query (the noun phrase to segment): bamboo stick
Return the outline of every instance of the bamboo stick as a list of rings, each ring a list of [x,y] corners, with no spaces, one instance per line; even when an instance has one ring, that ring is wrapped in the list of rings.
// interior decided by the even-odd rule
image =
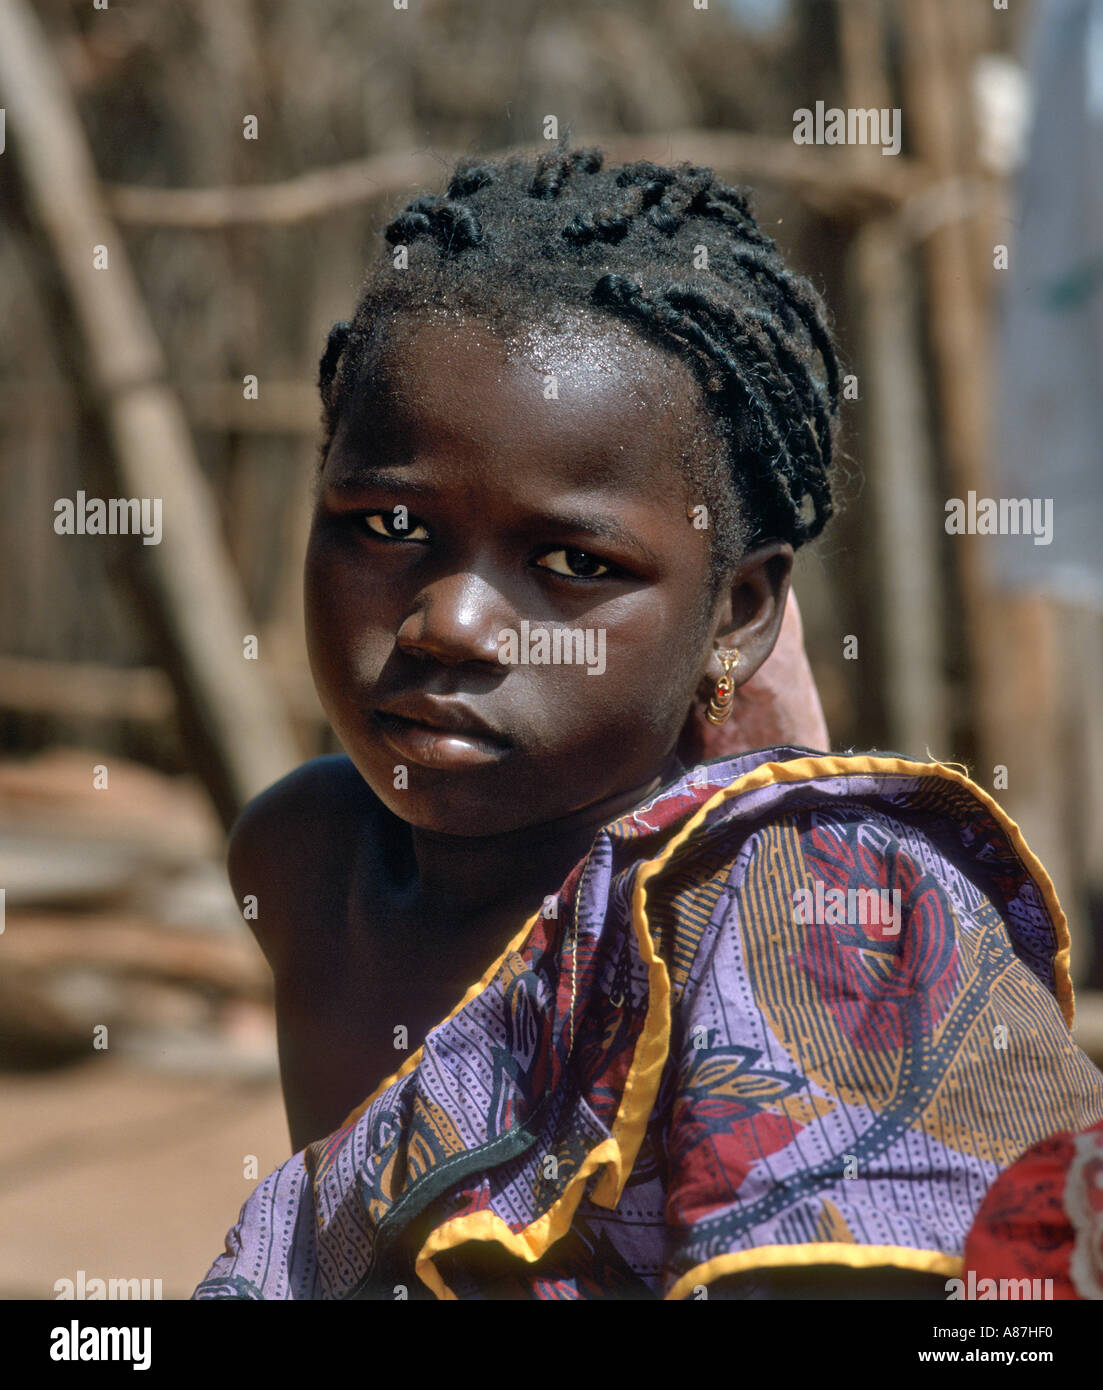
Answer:
[[[1052,604],[1040,597],[1004,595],[993,583],[984,537],[960,536],[955,541],[964,629],[971,668],[968,697],[975,737],[976,780],[996,792],[1055,881],[1059,893],[1070,889],[1071,864],[1062,822],[1058,649]],[[949,485],[955,497],[991,496],[991,291],[993,275],[991,202],[981,197],[969,217],[948,219],[923,242],[930,309],[930,326]],[[938,178],[971,178],[977,173],[968,78],[975,60],[969,18],[932,0],[912,0],[900,9],[907,111],[917,154]],[[1080,979],[1089,953],[1077,911],[1070,912],[1074,977]],[[995,768],[1006,768],[1006,779],[994,779]]]
[[[231,821],[246,800],[295,765],[299,757],[288,721],[256,664],[243,660],[242,637],[254,630],[221,540],[217,512],[198,465],[181,405],[164,381],[165,364],[117,230],[106,213],[84,133],[39,23],[24,0],[0,0],[0,87],[7,107],[8,150],[17,157],[25,199],[56,262],[82,345],[81,371],[112,445],[111,465],[118,496],[162,498],[166,526],[160,545],[135,545],[134,576],[164,647],[165,664],[174,680],[199,770],[225,822]],[[109,248],[109,270],[94,267],[93,248]]]
[[[242,224],[292,225],[438,183],[459,152],[416,151],[411,153],[384,153],[323,168],[279,182],[222,188],[174,189],[107,184],[104,191],[111,212],[121,223],[211,231]],[[817,209],[837,216],[860,217],[888,210],[919,192],[928,180],[924,170],[902,155],[871,168],[846,149],[808,149],[783,138],[703,129],[692,129],[656,135],[593,135],[578,142],[601,147],[611,164],[645,159],[663,162],[688,161],[710,165],[722,174],[792,188]],[[507,153],[536,154],[547,146],[519,146],[485,155],[489,160]]]
[[[861,381],[868,429],[867,456],[875,525],[879,634],[889,746],[917,755],[949,756],[949,738],[940,617],[943,607],[939,581],[938,536],[935,530],[931,450],[926,428],[924,375],[921,360],[922,332],[907,239],[897,217],[884,216],[864,222],[855,235],[851,256],[864,353]],[[837,7],[845,102],[850,107],[888,109],[894,106],[887,69],[887,41],[881,0],[841,0]],[[876,149],[857,149],[855,154],[879,159]]]

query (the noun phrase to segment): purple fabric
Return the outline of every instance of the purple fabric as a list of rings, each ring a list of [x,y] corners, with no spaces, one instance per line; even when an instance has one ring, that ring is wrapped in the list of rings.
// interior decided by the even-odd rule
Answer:
[[[258,1185],[194,1298],[651,1298],[692,1296],[727,1276],[789,1259],[872,1264],[956,1273],[965,1234],[993,1178],[1039,1137],[1103,1120],[1103,1078],[1068,1036],[1068,978],[1057,964],[1064,922],[1015,831],[979,790],[951,770],[887,755],[836,757],[779,747],[698,767],[604,830],[559,892],[555,917],[540,917],[479,994],[429,1033],[414,1065],[339,1131],[296,1155]],[[711,801],[694,831],[672,845],[694,814]]]

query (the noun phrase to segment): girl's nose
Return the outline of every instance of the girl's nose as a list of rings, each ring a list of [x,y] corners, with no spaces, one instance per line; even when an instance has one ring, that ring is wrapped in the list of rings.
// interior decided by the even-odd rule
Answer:
[[[399,649],[411,655],[428,656],[448,665],[477,662],[498,666],[498,637],[501,630],[511,625],[512,613],[499,592],[480,576],[467,572],[442,576],[420,591],[411,610],[399,627],[396,638]]]

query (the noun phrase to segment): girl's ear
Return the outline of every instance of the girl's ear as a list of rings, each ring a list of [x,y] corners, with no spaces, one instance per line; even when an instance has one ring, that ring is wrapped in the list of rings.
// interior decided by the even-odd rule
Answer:
[[[776,646],[754,676],[736,689],[731,715],[724,725],[709,724],[704,714],[707,698],[696,700],[691,708],[676,750],[683,765],[692,766],[718,757],[733,756],[759,748],[786,745],[826,750],[831,746],[822,707],[804,646],[802,623],[794,591],[790,587]]]
[[[794,553],[790,544],[779,541],[769,541],[752,549],[743,557],[717,610],[713,631],[713,648],[736,648],[740,659],[731,674],[737,688],[751,679],[770,655],[781,627],[789,592]],[[724,671],[714,654],[705,673],[706,680],[714,682]]]

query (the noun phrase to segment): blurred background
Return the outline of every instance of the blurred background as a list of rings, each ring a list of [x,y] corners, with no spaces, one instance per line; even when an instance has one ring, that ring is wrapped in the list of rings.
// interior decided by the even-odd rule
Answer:
[[[556,0],[410,0],[408,9],[343,0],[121,0],[0,0],[0,203],[0,544],[5,582],[0,590],[0,884],[5,890],[0,980],[0,1297],[52,1298],[58,1278],[161,1278],[165,1297],[188,1296],[254,1184],[290,1153],[278,1087],[269,977],[224,881],[224,829],[244,800],[304,758],[335,749],[310,684],[302,632],[300,577],[319,424],[315,371],[330,322],[350,314],[363,268],[394,212],[426,187],[437,192],[456,155],[542,147],[549,113],[577,144],[603,146],[609,162],[688,159],[755,188],[759,219],[832,306],[848,376],[838,518],[799,559],[796,586],[834,750],[882,748],[961,764],[1009,811],[1052,876],[1071,923],[1080,1042],[1103,1061],[1103,641],[1099,479],[1103,413],[1103,12],[1102,0],[866,0]],[[54,503],[86,495],[164,498],[165,537],[56,535]],[[946,500],[975,496],[1053,499],[1054,539],[947,535]],[[902,149],[794,144],[794,112],[826,107],[900,108]]]

